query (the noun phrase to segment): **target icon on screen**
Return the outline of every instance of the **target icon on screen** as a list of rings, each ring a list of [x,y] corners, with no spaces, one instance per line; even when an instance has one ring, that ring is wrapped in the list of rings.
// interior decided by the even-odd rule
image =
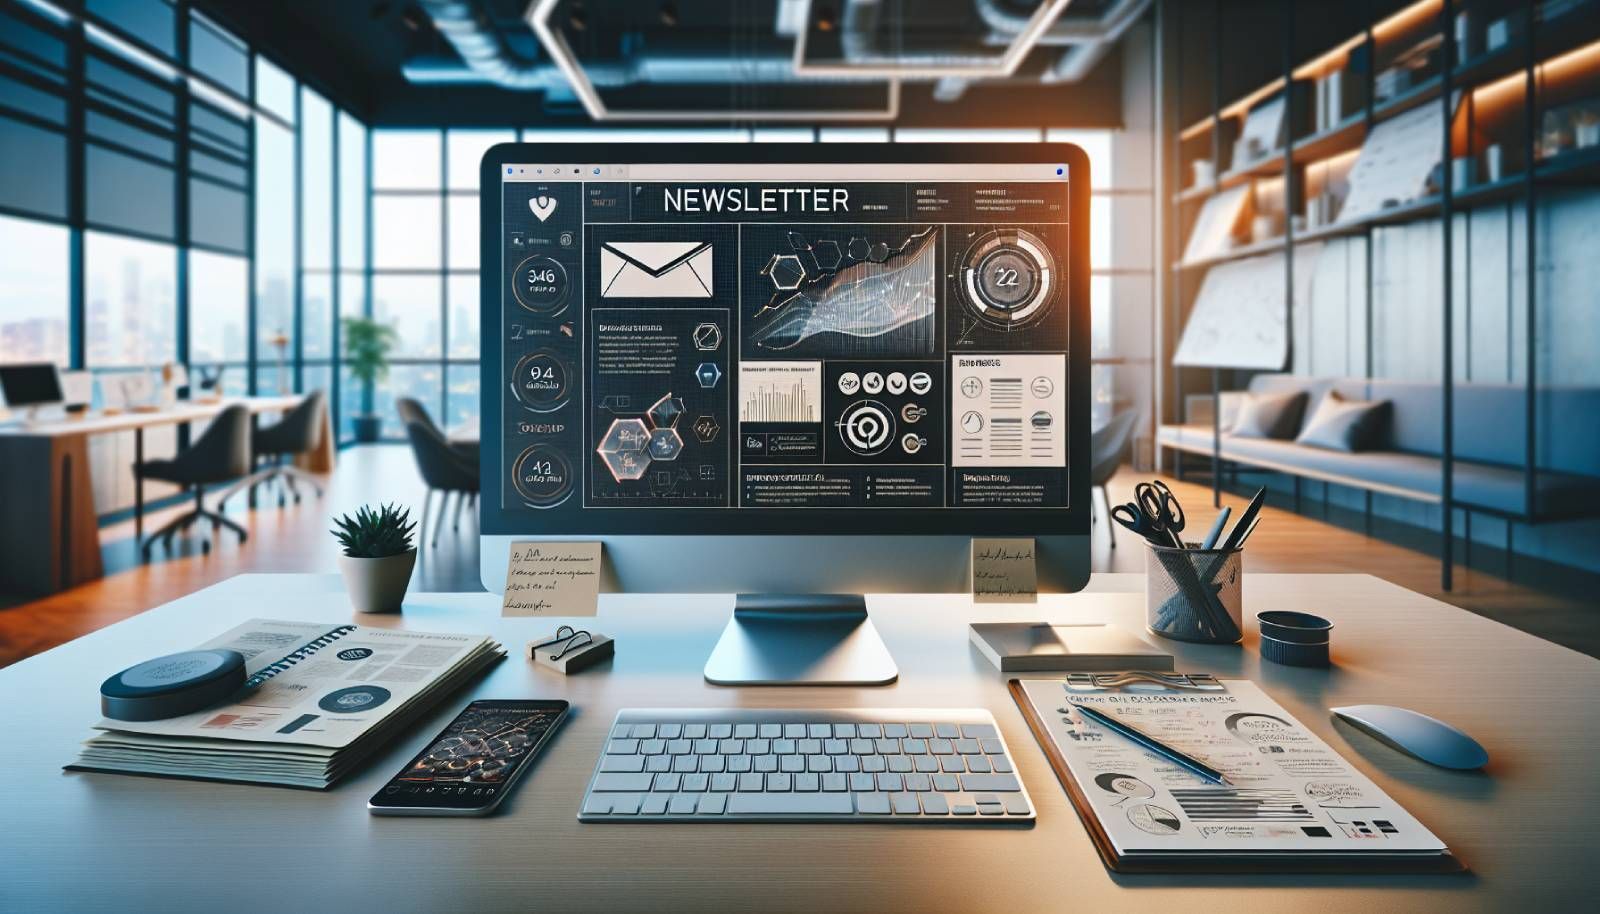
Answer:
[[[895,422],[892,412],[876,400],[859,400],[846,407],[836,424],[842,441],[853,453],[863,456],[876,455],[887,448],[894,436]]]

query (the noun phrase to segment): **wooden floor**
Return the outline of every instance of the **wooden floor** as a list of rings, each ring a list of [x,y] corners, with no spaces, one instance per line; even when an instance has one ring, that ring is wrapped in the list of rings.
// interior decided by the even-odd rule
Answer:
[[[390,501],[420,507],[423,488],[406,447],[373,445],[342,452],[325,496],[279,507],[269,493],[254,512],[239,497],[228,511],[248,528],[251,540],[242,546],[228,533],[206,555],[195,540],[178,543],[169,555],[158,546],[151,564],[139,563],[131,521],[102,530],[108,573],[103,579],[39,601],[0,603],[0,667],[239,573],[266,571],[336,571],[336,548],[328,531],[331,516],[369,502]],[[1409,527],[1375,528],[1378,538],[1364,536],[1359,515],[1323,520],[1269,505],[1247,551],[1245,572],[1368,572],[1600,658],[1600,606],[1592,580],[1565,581],[1561,576],[1537,575],[1543,589],[1535,589],[1486,570],[1459,568],[1454,592],[1439,591],[1438,562],[1423,536]],[[458,533],[445,521],[437,545],[421,549],[413,590],[480,590],[475,515],[463,511]],[[1118,530],[1119,549],[1110,549],[1105,523],[1097,517],[1093,530],[1094,570],[1143,571],[1142,543],[1128,531]],[[1168,480],[1202,530],[1211,521],[1210,488]],[[1113,480],[1109,491],[1114,502],[1131,501],[1136,476],[1127,471]],[[149,515],[145,529],[154,529],[183,507]],[[1479,550],[1474,558],[1501,572],[1504,559]],[[1225,493],[1224,502],[1239,512],[1247,499]],[[195,632],[196,643],[215,633]]]

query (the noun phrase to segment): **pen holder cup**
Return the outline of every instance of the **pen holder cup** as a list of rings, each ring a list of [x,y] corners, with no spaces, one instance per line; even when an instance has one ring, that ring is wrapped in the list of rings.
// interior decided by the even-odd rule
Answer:
[[[1147,626],[1152,633],[1171,639],[1197,643],[1236,644],[1242,640],[1242,549],[1181,549],[1150,544],[1146,558]]]

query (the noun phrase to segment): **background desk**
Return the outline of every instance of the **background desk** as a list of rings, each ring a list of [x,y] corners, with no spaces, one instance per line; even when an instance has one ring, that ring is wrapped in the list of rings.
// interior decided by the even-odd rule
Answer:
[[[1557,911],[1590,909],[1599,882],[1593,835],[1600,794],[1595,753],[1600,746],[1600,662],[1368,576],[1259,574],[1246,583],[1246,609],[1311,609],[1333,618],[1336,668],[1328,672],[1261,665],[1252,623],[1243,649],[1163,643],[1180,656],[1179,668],[1252,678],[1453,846],[1475,873],[1432,877],[1119,877],[1108,874],[996,673],[966,641],[968,620],[1030,618],[1142,625],[1141,575],[1096,575],[1089,593],[1023,606],[974,608],[960,597],[871,597],[872,616],[902,669],[898,684],[883,688],[718,688],[703,682],[701,668],[731,609],[730,596],[606,596],[596,627],[619,638],[614,663],[565,679],[521,658],[526,641],[555,627],[547,620],[503,619],[488,595],[416,595],[400,617],[359,619],[430,631],[493,631],[514,655],[395,742],[353,779],[325,793],[60,771],[97,717],[97,685],[106,675],[155,654],[187,648],[252,616],[341,621],[351,616],[336,575],[240,576],[0,671],[0,730],[11,750],[0,788],[0,910],[214,910],[215,902],[287,910],[418,912],[529,910],[1081,911],[1226,912],[1352,911]],[[581,825],[575,818],[583,789],[616,710],[625,706],[983,706],[993,710],[1039,812],[1033,829],[825,825]],[[372,818],[364,801],[466,703],[476,697],[566,697],[576,711],[499,815],[479,820]],[[1391,701],[1448,719],[1483,739],[1493,757],[1490,774],[1447,772],[1401,755],[1329,721],[1327,705]]]
[[[101,414],[0,428],[0,575],[0,592],[35,595],[51,594],[103,576],[98,529],[99,512],[94,502],[88,442],[92,436],[134,430],[139,445],[134,462],[142,459],[142,434],[145,429],[203,421],[240,402],[254,415],[291,410],[303,396],[232,397],[209,403],[183,401],[159,411]],[[300,465],[311,472],[331,472],[334,452],[331,430],[325,423],[319,447]],[[142,513],[142,487],[135,506]]]

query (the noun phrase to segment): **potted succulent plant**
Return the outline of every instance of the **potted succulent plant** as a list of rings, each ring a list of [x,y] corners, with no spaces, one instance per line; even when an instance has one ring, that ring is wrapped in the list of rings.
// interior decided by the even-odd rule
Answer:
[[[396,330],[391,326],[366,317],[345,317],[342,321],[342,335],[345,354],[345,364],[352,376],[366,388],[385,378],[389,369],[389,354],[397,339]],[[382,417],[368,413],[353,416],[351,420],[355,438],[359,443],[372,443],[378,441]]]
[[[338,562],[353,606],[358,612],[396,612],[400,610],[415,563],[416,553],[411,538],[417,524],[409,519],[409,511],[391,504],[375,510],[370,506],[362,506],[354,514],[336,518],[333,532],[344,549]]]

